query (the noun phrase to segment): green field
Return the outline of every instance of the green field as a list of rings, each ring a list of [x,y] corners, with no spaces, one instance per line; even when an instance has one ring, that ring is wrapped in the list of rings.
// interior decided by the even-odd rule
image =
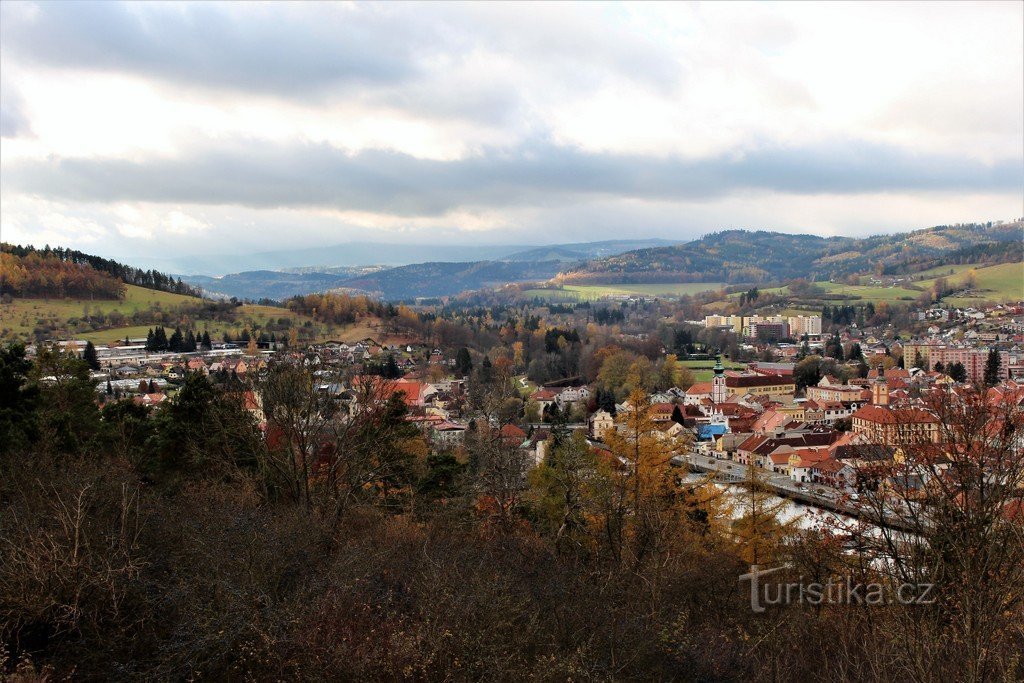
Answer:
[[[54,299],[15,299],[10,303],[0,305],[0,337],[28,339],[37,327],[58,328],[53,334],[60,337],[69,336],[104,343],[122,339],[143,337],[157,322],[138,325],[132,325],[129,317],[126,325],[98,330],[73,322],[91,313],[100,312],[106,314],[117,311],[127,317],[139,311],[148,311],[154,308],[164,309],[169,312],[179,305],[198,303],[197,298],[128,285],[123,300]],[[287,318],[293,321],[292,325],[303,325],[313,319],[301,316],[288,309],[257,305],[243,305],[236,312],[236,320],[232,322],[198,319],[189,321],[196,330],[208,330],[213,338],[220,338],[226,330],[236,334],[243,328],[261,329],[270,321]],[[343,328],[335,328],[314,323],[318,339],[341,332]],[[367,330],[355,329],[354,333],[361,334]]]
[[[694,382],[710,382],[714,374],[713,369],[716,362],[707,360],[682,360],[677,362],[682,367],[689,368],[694,378]],[[722,364],[725,369],[741,370],[746,368],[745,364],[733,362],[729,360],[724,359]]]
[[[977,296],[965,297],[949,297],[943,300],[954,306],[969,306],[987,302],[1011,302],[1024,300],[1024,262],[1014,262],[979,268],[975,270]],[[917,282],[923,288],[930,288],[937,278]],[[963,281],[963,277],[947,277],[951,284],[958,284]],[[961,272],[969,270],[972,266],[963,266]]]
[[[910,275],[916,281],[919,279],[925,279],[941,277],[951,277],[951,274],[955,275],[976,267],[974,264],[956,264],[954,265],[946,265],[938,266],[925,270],[914,273]]]
[[[523,295],[559,302],[592,301],[618,296],[674,297],[716,290],[722,287],[723,283],[672,283],[638,284],[580,285],[566,285],[559,288],[537,288],[523,291]]]
[[[856,301],[863,303],[870,301],[874,303],[902,301],[913,301],[920,295],[919,291],[902,287],[893,287],[858,285],[851,285],[826,281],[818,281],[813,283],[823,294],[833,298],[823,300],[813,293],[799,295],[793,294],[793,301],[798,309],[801,302],[808,306],[807,310],[820,311],[820,305],[827,302],[831,305],[844,303],[844,299],[837,297],[848,297],[847,302]],[[791,293],[788,286],[760,289],[761,294],[787,295]],[[741,297],[742,291],[728,295],[730,299]]]
[[[156,306],[170,308],[185,303],[197,302],[197,298],[153,290],[127,284],[125,297],[120,300],[58,299],[14,299],[12,303],[0,305],[0,329],[7,330],[16,335],[30,333],[41,320],[65,321],[86,315],[90,312],[100,312],[106,314],[116,311],[127,315]]]

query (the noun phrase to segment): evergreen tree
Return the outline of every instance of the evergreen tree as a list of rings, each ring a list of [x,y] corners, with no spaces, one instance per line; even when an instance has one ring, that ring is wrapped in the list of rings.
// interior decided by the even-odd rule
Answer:
[[[392,353],[388,354],[384,369],[383,376],[388,379],[397,379],[401,376],[401,372]]]
[[[197,343],[195,335],[190,328],[186,333],[184,341],[183,350],[187,352],[192,352],[196,351],[197,347]]]
[[[986,386],[993,386],[999,383],[1000,379],[1001,360],[999,351],[994,348],[989,350],[984,372],[984,382]]]
[[[99,370],[100,368],[96,349],[92,341],[88,341],[83,353],[83,358],[91,370]]]
[[[158,351],[164,351],[168,350],[169,346],[168,340],[165,329],[161,326],[156,326],[154,333],[154,349]]]
[[[113,395],[113,391],[111,381],[108,376],[108,378],[106,384],[106,390],[105,392],[107,396]]]
[[[457,376],[462,377],[468,376],[472,370],[472,360],[469,351],[466,347],[462,347],[457,352],[455,360],[455,372]]]
[[[154,330],[152,328],[148,330],[146,343],[145,348],[148,351],[157,351],[156,346]]]
[[[957,382],[963,383],[967,381],[967,375],[965,366],[959,362],[953,362],[948,369],[948,374],[950,378]]]
[[[203,332],[201,345],[204,350],[212,350],[212,342],[208,330],[206,330]]]
[[[180,328],[175,328],[168,342],[168,349],[173,352],[180,352],[184,350],[184,339]]]

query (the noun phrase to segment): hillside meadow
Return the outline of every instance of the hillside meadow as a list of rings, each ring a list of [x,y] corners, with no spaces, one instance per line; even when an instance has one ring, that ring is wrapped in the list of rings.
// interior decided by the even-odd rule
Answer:
[[[612,297],[633,296],[662,297],[675,297],[717,290],[724,285],[719,282],[688,282],[684,283],[622,284],[566,285],[556,288],[536,288],[523,291],[525,296],[559,302],[594,301]]]

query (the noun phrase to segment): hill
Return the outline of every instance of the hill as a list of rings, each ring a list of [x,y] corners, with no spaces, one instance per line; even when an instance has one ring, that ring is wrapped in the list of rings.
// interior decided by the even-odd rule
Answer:
[[[377,270],[358,267],[337,267],[323,272],[315,270],[299,272],[275,271],[268,270],[250,271],[226,275],[222,277],[196,276],[182,276],[183,280],[202,289],[206,295],[216,298],[262,299],[283,300],[297,295],[325,291],[343,286],[344,281]]]
[[[574,260],[598,258],[638,248],[678,243],[670,240],[648,239],[634,239],[547,245],[525,244],[479,245],[437,242],[423,243],[352,242],[299,249],[287,249],[246,254],[240,253],[207,254],[150,258],[147,262],[166,271],[191,275],[204,274],[220,275],[262,270],[282,271],[296,268],[325,272],[338,267],[356,267],[372,265],[393,267],[426,262],[471,262],[505,260]],[[551,250],[554,258],[536,258],[529,252]]]
[[[563,264],[559,261],[528,262],[484,261],[468,263],[439,262],[416,264],[381,271],[368,275],[347,279],[340,283],[339,288],[366,292],[390,300],[406,300],[419,297],[437,297],[454,295],[465,291],[517,282],[546,280],[556,275]]]
[[[722,281],[736,283],[755,283],[796,279],[827,280],[852,274],[904,269],[913,263],[927,263],[934,266],[969,255],[975,259],[1012,260],[1014,247],[1021,242],[1024,223],[1016,222],[943,226],[893,235],[880,235],[861,239],[759,231],[731,230],[710,234],[687,244],[637,250],[590,262],[563,272],[558,277],[559,282],[575,284],[599,284]]]
[[[199,295],[199,292],[178,279],[155,270],[146,270],[126,265],[119,262],[71,249],[25,246],[0,243],[0,251],[4,256],[0,278],[4,291],[21,295],[60,296],[79,295],[98,298],[116,298],[121,295],[103,283],[104,276],[129,284],[178,294]]]

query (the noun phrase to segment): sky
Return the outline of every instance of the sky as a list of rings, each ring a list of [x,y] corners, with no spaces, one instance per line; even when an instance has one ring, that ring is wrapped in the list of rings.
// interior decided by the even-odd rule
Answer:
[[[22,2],[0,2],[0,235],[5,242],[60,245],[141,262],[167,255],[246,253],[362,241],[447,244],[540,244],[634,237],[689,239],[720,229],[743,228],[857,236],[969,221],[1010,220],[1024,215],[1024,3],[554,3],[282,3],[278,4]]]

